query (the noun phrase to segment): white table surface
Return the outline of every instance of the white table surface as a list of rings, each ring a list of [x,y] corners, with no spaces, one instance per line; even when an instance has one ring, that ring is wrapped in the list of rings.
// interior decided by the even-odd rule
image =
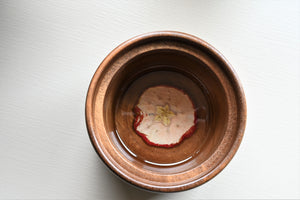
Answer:
[[[0,1],[0,178],[0,199],[119,199],[174,200],[238,198],[300,198],[300,1],[137,1],[8,1]],[[136,35],[157,30],[176,30],[192,34],[205,40],[221,51],[234,67],[243,83],[248,105],[248,119],[245,135],[239,150],[233,160],[219,175],[209,182],[199,187],[185,192],[169,194],[157,194],[139,190],[123,182],[110,173],[94,151],[87,134],[84,114],[87,89],[93,74],[100,63],[110,51],[122,42]]]

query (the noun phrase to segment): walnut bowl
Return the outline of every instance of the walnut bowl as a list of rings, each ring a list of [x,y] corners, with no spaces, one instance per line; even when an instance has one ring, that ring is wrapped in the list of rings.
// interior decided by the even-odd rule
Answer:
[[[133,38],[125,42],[112,51],[99,66],[92,79],[89,88],[86,101],[86,122],[90,139],[96,151],[105,164],[117,175],[135,186],[153,191],[168,192],[182,191],[201,185],[214,177],[228,164],[236,152],[241,142],[244,132],[246,121],[246,103],[244,93],[240,81],[229,63],[214,47],[197,37],[184,33],[169,31],[163,31],[144,34]],[[190,136],[171,148],[149,145],[140,135],[136,133],[133,125],[135,118],[134,108],[138,101],[139,97],[147,88],[165,84],[184,91],[193,102],[195,109],[195,130]]]

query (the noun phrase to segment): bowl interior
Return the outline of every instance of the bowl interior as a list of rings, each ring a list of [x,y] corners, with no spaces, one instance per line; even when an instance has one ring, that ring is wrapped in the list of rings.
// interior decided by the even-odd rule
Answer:
[[[166,173],[178,173],[192,168],[208,159],[214,152],[224,136],[228,112],[225,93],[223,88],[220,82],[213,72],[202,62],[190,55],[179,51],[171,50],[154,50],[139,55],[135,57],[123,66],[115,75],[109,85],[104,104],[105,125],[109,133],[114,146],[125,155],[128,159],[135,160],[153,171],[163,171]],[[157,147],[148,145],[135,131],[133,127],[134,117],[134,107],[137,103],[140,96],[147,88],[159,85],[166,85],[181,89],[187,93],[193,101],[197,116],[196,125],[196,130],[192,136],[184,140],[177,146],[170,148]]]

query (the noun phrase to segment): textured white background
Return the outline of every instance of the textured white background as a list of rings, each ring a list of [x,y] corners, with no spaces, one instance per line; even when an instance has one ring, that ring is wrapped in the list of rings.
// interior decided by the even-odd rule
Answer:
[[[139,199],[173,199],[256,198],[300,198],[300,33],[300,1],[131,1],[2,1],[0,3],[0,199],[126,199],[130,200]],[[232,63],[242,82],[246,93],[248,108],[248,118],[246,132],[239,150],[234,158],[224,171],[205,185],[185,192],[170,194],[155,194],[138,190],[113,176],[97,156],[89,140],[86,130],[84,113],[86,92],[93,74],[100,63],[108,53],[120,43],[136,35],[156,30],[175,30],[190,33],[203,39],[215,46]]]

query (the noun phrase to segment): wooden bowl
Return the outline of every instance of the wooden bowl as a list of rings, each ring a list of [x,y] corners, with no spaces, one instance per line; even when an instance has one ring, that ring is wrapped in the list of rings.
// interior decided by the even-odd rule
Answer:
[[[112,51],[99,66],[91,81],[86,100],[86,121],[89,135],[94,148],[107,166],[117,175],[130,183],[142,188],[154,191],[169,192],[186,190],[203,184],[218,174],[230,161],[236,152],[242,139],[246,121],[246,104],[242,86],[228,61],[213,47],[204,41],[194,36],[178,32],[165,31],[144,34],[133,38],[125,42]],[[133,127],[134,115],[133,109],[143,91],[155,85],[169,85],[184,90],[190,97],[195,105],[197,116],[196,130],[191,136],[172,148],[155,147],[148,144],[136,133]]]

